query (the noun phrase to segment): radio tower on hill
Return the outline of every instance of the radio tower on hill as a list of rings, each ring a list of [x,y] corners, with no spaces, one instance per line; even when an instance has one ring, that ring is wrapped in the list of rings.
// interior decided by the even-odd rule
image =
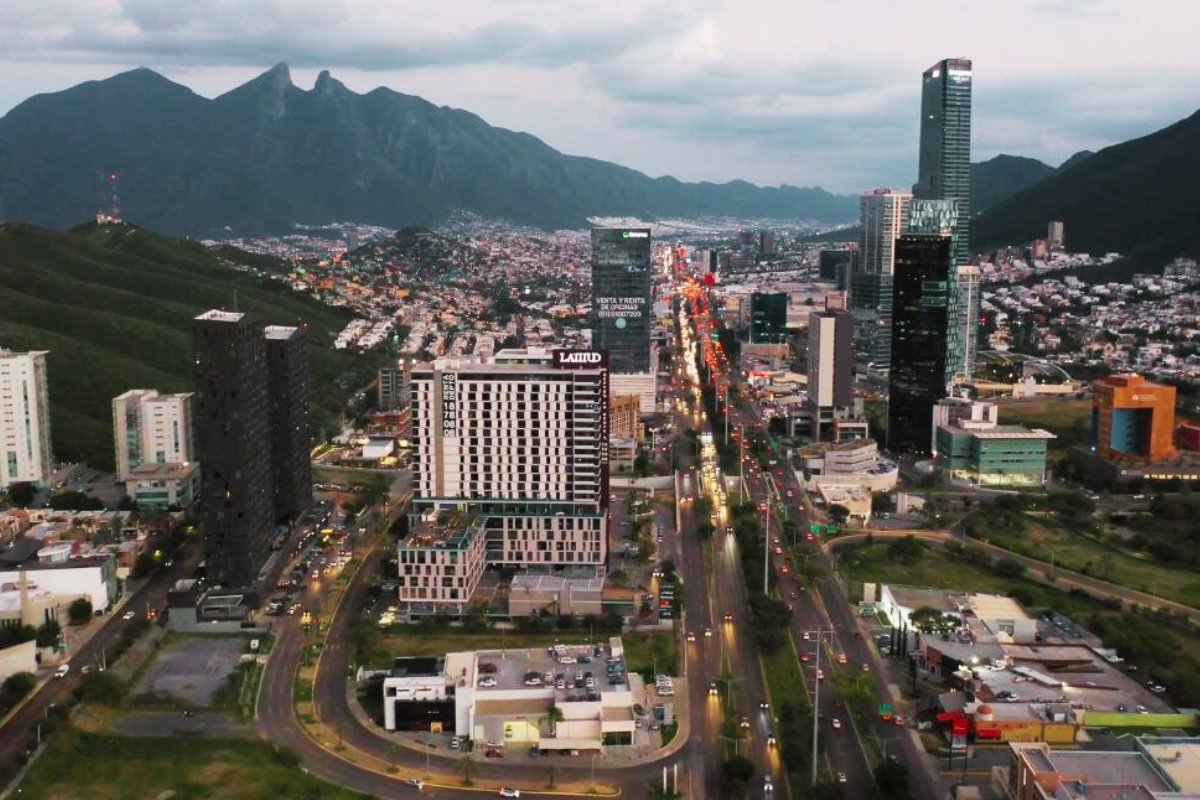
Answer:
[[[113,172],[103,176],[103,184],[101,208],[96,215],[96,224],[118,224],[122,222],[122,213],[117,188],[117,174]]]

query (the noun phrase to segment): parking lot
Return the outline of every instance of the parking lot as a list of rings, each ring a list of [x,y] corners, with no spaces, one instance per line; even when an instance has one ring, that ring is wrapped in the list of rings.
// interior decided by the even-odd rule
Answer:
[[[210,706],[214,695],[231,674],[240,661],[245,642],[242,637],[203,637],[178,639],[161,649],[137,686],[134,694],[147,693],[167,694],[183,702],[200,707]]]

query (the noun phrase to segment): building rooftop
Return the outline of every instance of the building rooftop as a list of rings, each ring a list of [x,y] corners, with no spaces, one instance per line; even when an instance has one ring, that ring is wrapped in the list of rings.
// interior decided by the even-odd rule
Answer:
[[[200,314],[194,319],[199,320],[232,323],[240,321],[245,315],[240,312],[233,312],[217,309],[213,309]]]
[[[389,672],[389,677],[437,677],[445,674],[445,665],[446,659],[442,657],[396,657]]]
[[[1054,434],[1042,429],[1031,429],[1016,425],[997,425],[996,427],[986,430],[976,430],[968,431],[974,436],[981,439],[1043,439],[1047,440],[1058,438]]]
[[[1175,785],[1181,792],[1200,793],[1200,738],[1173,738],[1143,737],[1138,740],[1140,748]]]
[[[478,532],[482,520],[477,512],[454,509],[440,509],[424,514],[401,544],[401,547],[411,549],[428,548],[451,549],[464,549]]]
[[[603,590],[605,581],[604,577],[569,577],[557,575],[519,574],[513,577],[511,585],[511,592],[524,591],[561,591],[568,588],[573,592],[599,592]]]
[[[266,338],[273,340],[287,340],[293,337],[299,331],[299,327],[289,326],[270,325],[265,327],[264,332]]]
[[[183,478],[195,472],[199,465],[195,462],[169,463],[159,463],[147,462],[139,465],[131,470],[130,477],[135,480],[174,479]]]

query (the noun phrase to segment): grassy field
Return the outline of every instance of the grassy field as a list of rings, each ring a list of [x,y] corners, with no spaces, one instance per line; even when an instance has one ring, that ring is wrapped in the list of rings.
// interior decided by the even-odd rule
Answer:
[[[323,388],[312,397],[315,427],[331,427],[347,396],[340,378],[352,389],[364,384],[378,365],[379,356],[333,351],[332,341],[351,315],[231,268],[228,256],[221,260],[197,243],[171,239],[129,226],[82,226],[68,233],[19,224],[0,225],[0,344],[13,350],[46,349],[49,378],[53,446],[56,460],[83,460],[105,469],[113,464],[111,398],[132,387],[156,388],[163,392],[190,391],[194,384],[191,353],[192,319],[199,312],[215,307],[240,308],[275,324],[309,324],[311,382]]]
[[[794,648],[789,644],[776,652],[759,656],[772,706],[772,712],[779,720],[774,732],[780,741],[773,756],[787,762],[788,782],[793,791],[799,791],[808,784],[803,770],[812,768],[805,764],[811,744],[808,711],[811,707],[804,678]],[[778,717],[785,706],[790,706],[795,716],[790,719]]]
[[[1011,550],[1046,561],[1053,559],[1056,565],[1194,607],[1200,607],[1200,574],[1186,570],[1169,568],[1148,558],[1144,560],[1108,547],[1093,539],[1071,532],[1052,522],[1032,519],[1026,535],[990,535],[988,541]]]
[[[1041,588],[1021,578],[1007,578],[975,565],[951,560],[941,550],[926,548],[925,556],[912,565],[889,561],[886,556],[887,543],[878,543],[839,550],[839,569],[849,577],[851,599],[855,601],[862,599],[863,582],[886,583],[928,588],[969,589],[978,592],[1005,594],[1018,586],[1036,591]]]
[[[361,795],[302,774],[286,754],[276,754],[267,743],[250,739],[166,738],[151,740],[131,738],[68,729],[57,733],[20,786],[20,797],[29,800],[142,800],[169,796],[174,800],[260,800],[264,798],[319,800],[351,800]]]
[[[1051,443],[1052,451],[1061,451],[1072,445],[1086,445],[1090,436],[1092,405],[1091,399],[1059,398],[1040,398],[1036,399],[1002,403],[999,410],[1001,422],[1005,424],[1025,425],[1029,427],[1046,429],[1059,438]]]

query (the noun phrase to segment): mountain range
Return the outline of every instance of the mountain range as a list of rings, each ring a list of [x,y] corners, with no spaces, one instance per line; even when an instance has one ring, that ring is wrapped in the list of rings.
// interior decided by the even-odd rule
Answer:
[[[1045,235],[1048,220],[1064,222],[1067,250],[1094,253],[1118,252],[1139,264],[1153,268],[1177,256],[1200,256],[1200,215],[1196,210],[1196,186],[1200,184],[1200,111],[1159,131],[1088,154],[1075,155],[1049,177],[1024,188],[986,210],[972,222],[972,246],[980,250],[1027,242],[1034,237]]]
[[[233,307],[258,314],[267,324],[308,324],[311,382],[321,390],[313,392],[313,429],[335,430],[347,398],[346,388],[366,385],[380,361],[375,355],[333,350],[334,337],[351,318],[350,312],[327,306],[237,266],[267,267],[264,256],[252,256],[229,247],[210,250],[195,242],[170,239],[132,226],[87,223],[65,233],[18,222],[0,225],[0,344],[12,350],[47,350],[53,452],[58,461],[84,460],[96,467],[111,468],[114,462],[111,398],[131,388],[154,388],[163,392],[190,391],[193,385],[191,330],[193,316],[211,307]]]
[[[286,65],[281,65],[211,101],[145,68],[26,100],[0,119],[0,194],[7,218],[64,228],[95,215],[102,193],[102,174],[117,173],[126,217],[147,228],[174,234],[203,235],[229,228],[244,234],[285,232],[296,223],[319,224],[346,220],[392,227],[435,224],[456,209],[541,227],[582,227],[590,216],[687,217],[718,215],[849,221],[857,216],[858,198],[836,195],[819,188],[758,187],[746,182],[685,183],[669,177],[651,178],[636,171],[594,159],[564,155],[532,136],[491,126],[477,116],[383,88],[359,95],[323,71],[310,91],[294,86]]]

